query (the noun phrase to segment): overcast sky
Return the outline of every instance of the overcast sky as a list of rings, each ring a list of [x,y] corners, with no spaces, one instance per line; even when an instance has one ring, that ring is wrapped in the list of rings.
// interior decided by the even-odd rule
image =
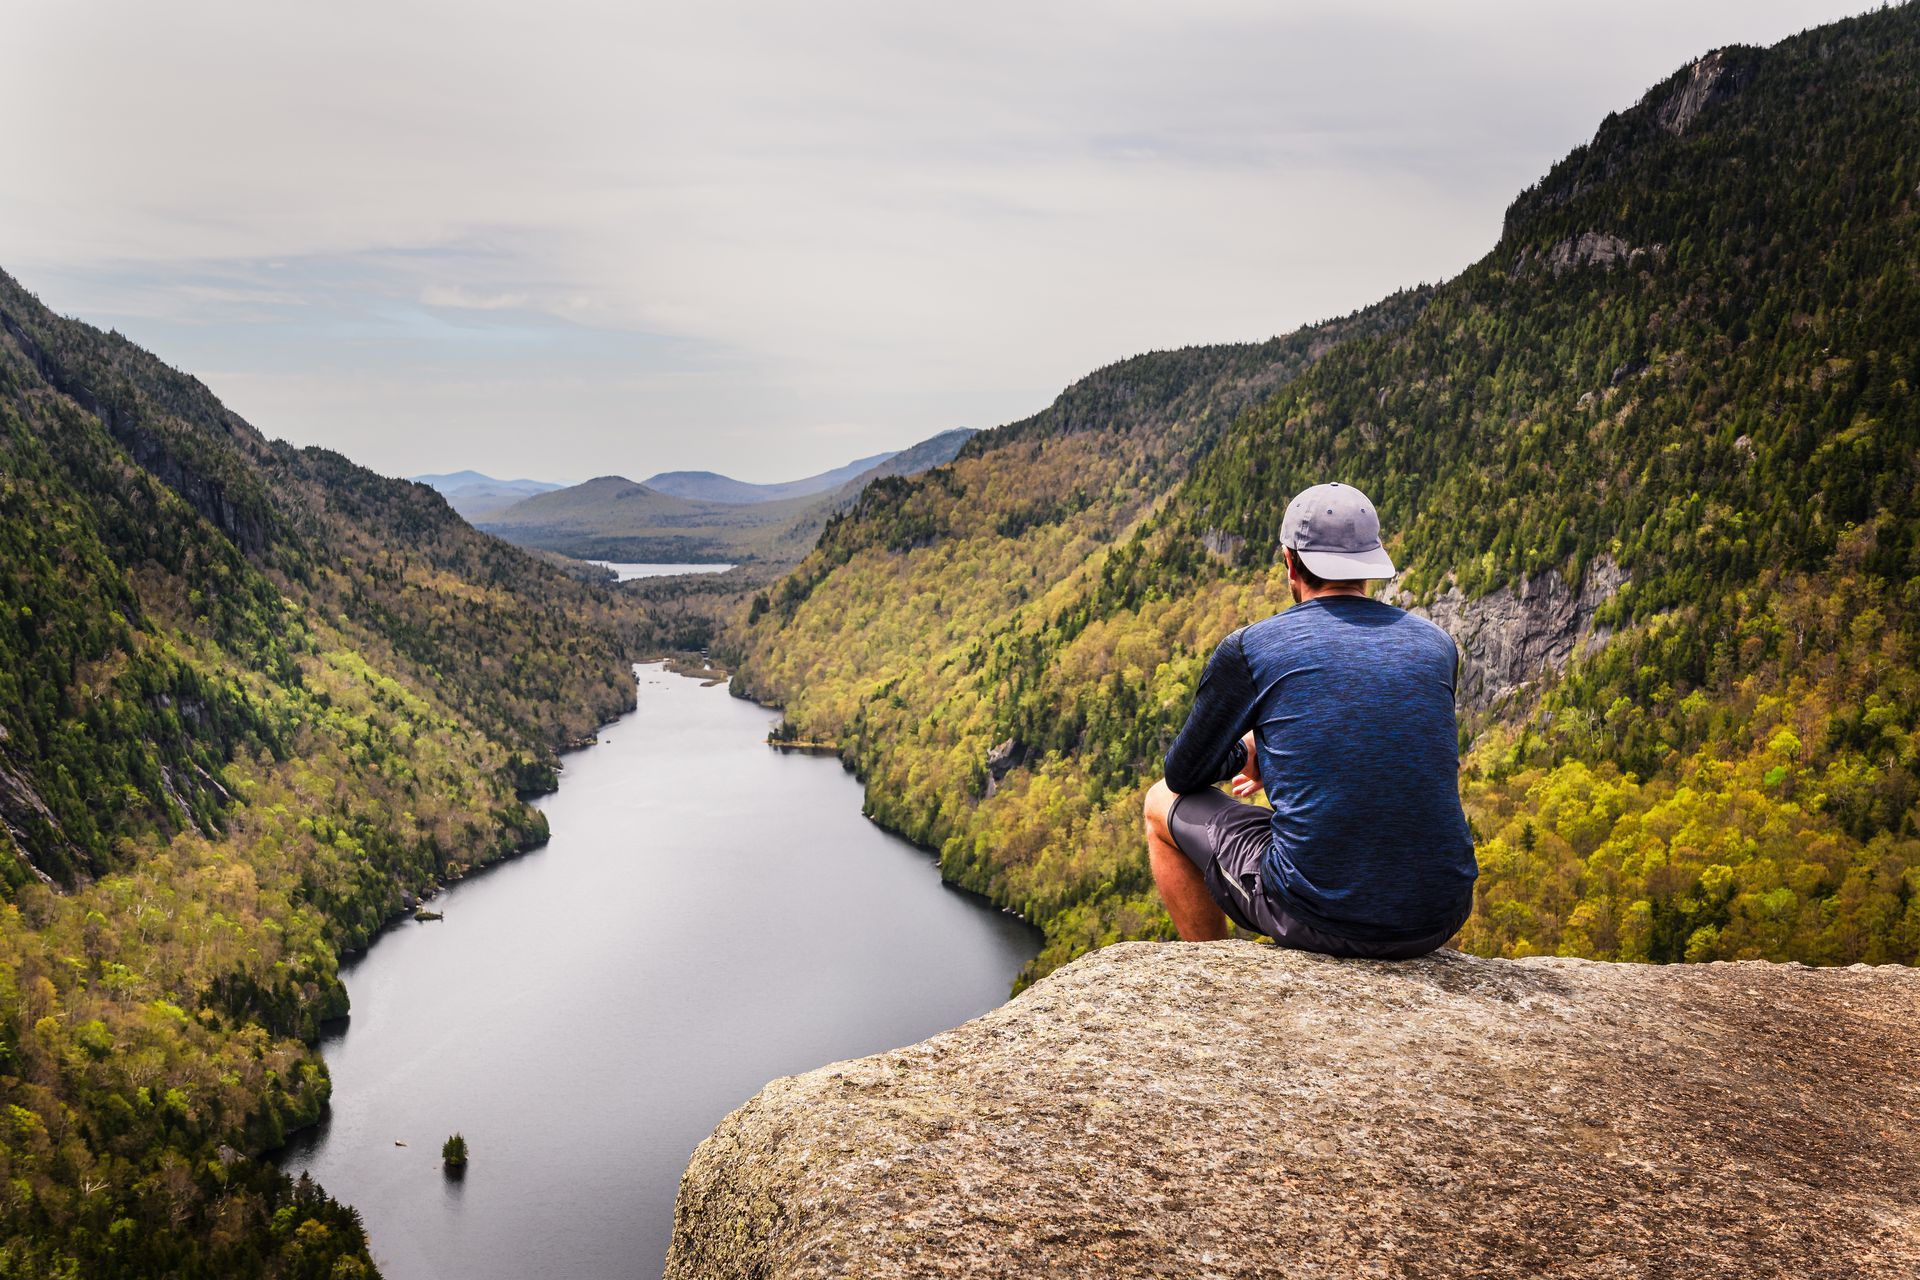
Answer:
[[[1510,198],[1652,84],[1715,45],[1766,42],[1868,7],[1855,0],[1552,0],[1088,3],[617,3],[612,0],[340,0],[295,6],[249,0],[1,0],[0,119],[6,121],[0,264],[56,310],[121,331],[202,380],[268,435],[329,446],[390,475],[471,468],[557,480],[702,467],[761,482],[794,477],[958,426],[987,427],[1031,413],[1089,370],[1144,349],[1266,337],[1456,272],[1491,248]]]

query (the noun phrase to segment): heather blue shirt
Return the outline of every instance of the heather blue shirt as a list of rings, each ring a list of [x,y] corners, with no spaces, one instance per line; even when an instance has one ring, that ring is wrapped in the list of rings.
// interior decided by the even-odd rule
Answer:
[[[1281,905],[1317,927],[1353,938],[1387,940],[1445,926],[1468,907],[1478,869],[1458,793],[1458,755],[1454,700],[1458,655],[1452,640],[1433,623],[1368,597],[1322,595],[1236,632],[1224,639],[1206,666],[1191,714],[1164,761],[1167,783],[1176,793],[1193,793],[1232,776],[1245,761],[1238,739],[1254,729],[1261,776],[1272,808],[1272,842],[1261,868],[1263,886]]]

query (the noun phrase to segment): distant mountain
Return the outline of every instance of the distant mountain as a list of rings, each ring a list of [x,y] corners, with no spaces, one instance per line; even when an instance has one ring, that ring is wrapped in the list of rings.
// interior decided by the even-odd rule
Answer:
[[[885,452],[856,460],[838,468],[794,481],[765,484],[744,482],[711,471],[678,471],[657,474],[641,482],[650,489],[688,499],[742,505],[771,502],[829,492],[896,456],[896,452]]]
[[[427,484],[444,493],[459,492],[478,487],[496,488],[530,494],[562,487],[559,483],[525,479],[508,480],[496,478],[473,470],[464,470],[453,473],[416,475],[408,478],[414,482]]]
[[[916,474],[951,461],[974,433],[965,429],[945,432],[902,451],[875,455],[802,480],[757,486],[709,472],[674,472],[637,482],[620,476],[602,476],[578,485],[536,494],[476,520],[484,530],[522,546],[558,552],[573,557],[618,561],[795,563],[809,551],[830,516],[850,504],[870,483],[887,477]]]
[[[724,504],[702,503],[663,493],[622,476],[606,474],[573,486],[550,490],[521,499],[480,523],[487,531],[532,545],[541,545],[518,535],[548,530],[564,535],[666,523],[678,527],[691,526],[713,506],[725,509]]]
[[[457,513],[470,522],[483,520],[528,497],[564,487],[557,483],[527,479],[501,480],[470,469],[453,473],[410,476],[413,482],[428,485],[442,494]]]

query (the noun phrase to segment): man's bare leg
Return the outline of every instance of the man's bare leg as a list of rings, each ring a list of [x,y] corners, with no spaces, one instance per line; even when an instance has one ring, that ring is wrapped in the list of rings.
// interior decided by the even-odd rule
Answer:
[[[1228,936],[1226,916],[1213,900],[1197,867],[1182,853],[1167,831],[1167,817],[1177,796],[1162,779],[1149,788],[1145,803],[1145,829],[1152,873],[1158,891],[1181,938],[1188,941],[1222,940]]]

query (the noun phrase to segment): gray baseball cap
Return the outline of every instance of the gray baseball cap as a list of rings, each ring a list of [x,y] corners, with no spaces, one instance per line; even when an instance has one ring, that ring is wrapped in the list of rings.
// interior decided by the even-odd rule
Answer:
[[[1293,498],[1285,513],[1281,533],[1282,545],[1295,551],[1302,564],[1316,576],[1330,581],[1391,578],[1397,571],[1381,543],[1378,515],[1366,495],[1354,487],[1338,483],[1323,483],[1306,489]]]

